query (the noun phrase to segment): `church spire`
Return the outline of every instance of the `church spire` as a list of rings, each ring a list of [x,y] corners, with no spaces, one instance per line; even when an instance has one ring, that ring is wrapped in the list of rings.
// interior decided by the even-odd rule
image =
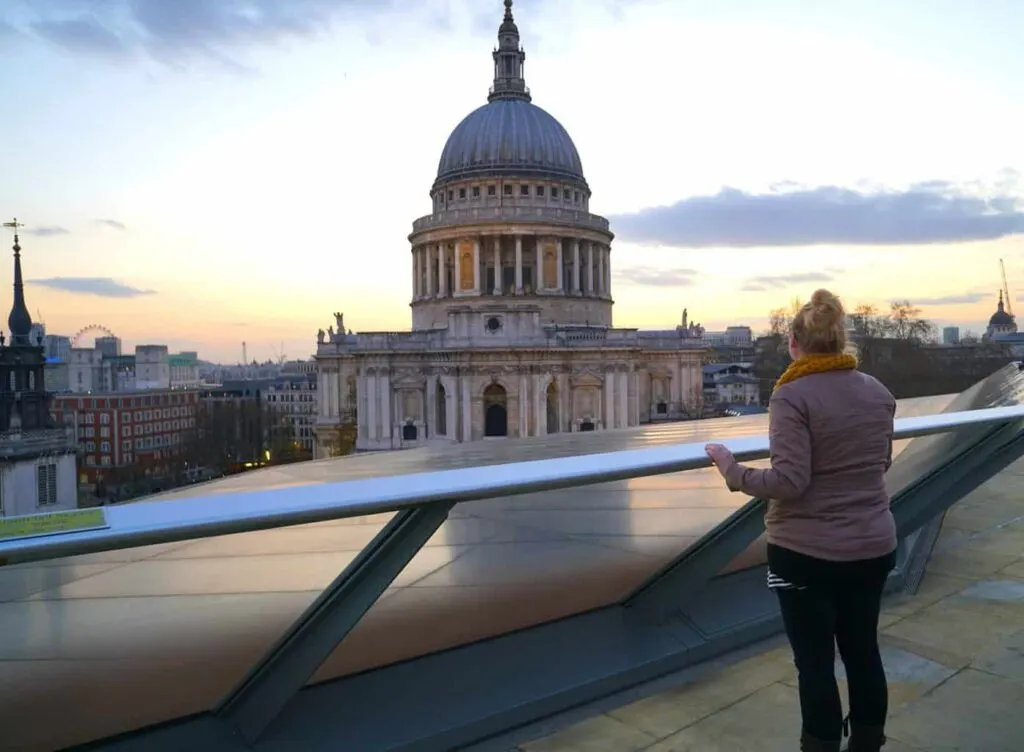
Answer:
[[[10,331],[11,345],[31,345],[30,338],[32,327],[32,320],[25,301],[23,279],[20,254],[21,248],[19,242],[18,228],[22,226],[15,218],[13,221],[4,223],[4,227],[11,227],[14,231],[14,242],[13,246],[14,258],[14,295],[12,308],[8,318],[8,327]]]
[[[531,97],[524,78],[524,69],[525,54],[520,45],[519,31],[512,13],[513,0],[504,0],[505,12],[498,33],[499,44],[493,53],[494,67],[494,79],[488,101],[499,99],[519,99],[529,102]]]

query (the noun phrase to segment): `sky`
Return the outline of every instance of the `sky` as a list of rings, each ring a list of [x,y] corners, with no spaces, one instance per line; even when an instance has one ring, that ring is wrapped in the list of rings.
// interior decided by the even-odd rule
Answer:
[[[0,216],[20,220],[29,307],[51,333],[70,334],[97,323],[120,335],[127,346],[156,342],[225,362],[238,361],[245,340],[250,358],[307,357],[337,310],[355,331],[408,330],[411,278],[408,236],[414,219],[430,212],[429,191],[447,134],[486,98],[502,4],[496,0],[6,0],[0,6]],[[684,307],[709,330],[744,324],[762,329],[770,310],[827,285],[852,306],[908,299],[938,324],[980,330],[994,309],[1004,258],[1013,302],[1024,307],[1024,58],[1015,52],[1024,6],[1016,0],[722,0],[516,0],[532,100],[560,120],[575,140],[592,193],[591,210],[612,220],[615,325],[665,329],[677,325]],[[0,267],[0,285],[10,291],[10,262]]]

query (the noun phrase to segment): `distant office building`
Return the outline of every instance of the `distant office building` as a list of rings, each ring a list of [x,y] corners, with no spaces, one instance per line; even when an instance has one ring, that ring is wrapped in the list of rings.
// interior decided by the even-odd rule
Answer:
[[[47,392],[53,394],[64,393],[70,391],[70,368],[68,362],[47,356],[46,355],[44,369],[44,385]]]
[[[720,346],[735,347],[750,346],[753,342],[753,334],[750,326],[728,326],[725,331],[705,331],[703,339],[705,344],[713,347]]]
[[[948,326],[943,328],[942,333],[942,341],[944,345],[951,346],[958,345],[960,342],[960,331],[958,326]]]
[[[114,336],[102,336],[95,338],[94,348],[101,353],[102,357],[107,358],[113,358],[121,356],[122,352],[122,347],[121,338]]]
[[[305,452],[312,454],[315,447],[315,428],[317,416],[317,392],[318,378],[315,371],[283,376],[269,384],[265,391],[264,399],[268,407],[276,413],[289,428],[292,440],[299,444]]]
[[[724,406],[744,405],[760,405],[761,398],[758,379],[753,375],[752,363],[743,362],[741,363],[723,363],[707,364],[703,366],[703,385],[705,406],[721,410]]]
[[[316,359],[308,359],[306,360],[296,360],[283,363],[281,367],[281,375],[299,374],[315,374],[317,371]]]
[[[197,352],[183,352],[168,356],[170,387],[176,389],[200,386],[201,382],[199,370],[199,360]]]
[[[169,389],[171,385],[170,367],[168,347],[164,345],[140,345],[136,347],[135,360],[135,367],[136,385],[138,389]]]
[[[44,354],[47,358],[57,360],[67,364],[70,359],[70,353],[72,345],[71,338],[63,335],[54,335],[46,334],[43,340]]]

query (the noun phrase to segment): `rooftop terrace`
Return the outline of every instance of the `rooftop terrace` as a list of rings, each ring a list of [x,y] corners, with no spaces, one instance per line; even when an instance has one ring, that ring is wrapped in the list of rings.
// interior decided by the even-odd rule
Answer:
[[[93,741],[103,750],[334,750],[340,738],[352,750],[527,749],[632,749],[630,743],[667,744],[750,693],[787,693],[786,674],[763,681],[759,662],[700,680],[712,693],[677,712],[654,697],[631,707],[663,707],[663,726],[649,726],[643,709],[633,720],[610,711],[659,686],[651,684],[756,644],[779,632],[774,601],[763,585],[760,503],[729,492],[710,468],[665,473],[666,466],[700,468],[704,441],[726,437],[741,456],[764,457],[766,415],[600,432],[497,441],[328,460],[266,469],[192,487],[107,511],[112,530],[142,518],[159,527],[174,519],[248,520],[266,530],[202,538],[200,527],[161,544],[123,549],[124,538],[88,554],[0,566],[0,717],[4,749],[50,750]],[[950,429],[942,417],[901,423],[917,439],[899,442],[888,480],[903,539],[898,585],[914,590],[917,563],[930,552],[927,521],[1022,453],[1024,376],[1011,366],[963,395],[900,402],[899,418],[1003,406],[1005,413],[956,413],[957,433],[922,434]],[[300,497],[338,506],[319,523],[281,527],[270,518]],[[60,540],[0,543],[0,560],[42,556],[32,546],[66,545]],[[545,475],[561,478],[561,489],[502,496],[502,489]],[[586,726],[539,740],[569,718],[570,708],[585,708]],[[624,746],[593,745],[612,726],[635,739]],[[748,693],[714,689],[721,676],[738,674]],[[359,498],[399,511],[355,516]],[[707,734],[678,749],[713,750]],[[569,488],[602,474],[616,480]],[[62,540],[94,541],[88,531]],[[404,498],[427,502],[386,504]]]
[[[1024,749],[1024,728],[1019,717],[1024,701],[1024,462],[1018,461],[961,501],[947,513],[921,585],[915,594],[891,596],[884,605],[881,623],[883,654],[890,683],[890,719],[886,752],[1007,752]],[[519,733],[546,737],[518,744],[521,752],[576,752],[604,750],[611,752],[793,752],[800,723],[795,671],[789,647],[778,637],[719,661],[714,661],[633,692]],[[844,698],[841,662],[836,665]]]

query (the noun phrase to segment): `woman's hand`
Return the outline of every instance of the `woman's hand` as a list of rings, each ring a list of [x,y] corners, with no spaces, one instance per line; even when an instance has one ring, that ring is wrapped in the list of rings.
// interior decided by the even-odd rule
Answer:
[[[728,470],[735,462],[735,459],[732,453],[728,448],[720,444],[710,443],[705,446],[706,453],[712,461],[722,476],[725,477]]]

